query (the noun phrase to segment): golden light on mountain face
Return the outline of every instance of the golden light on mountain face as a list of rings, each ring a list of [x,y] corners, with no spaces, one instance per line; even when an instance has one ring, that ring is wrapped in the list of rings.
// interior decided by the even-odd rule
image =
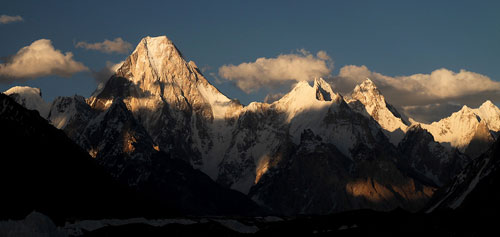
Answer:
[[[127,132],[124,136],[123,152],[124,151],[126,153],[131,153],[135,151],[135,147],[134,145],[137,141],[135,137],[131,134]]]
[[[254,183],[255,184],[257,184],[262,176],[262,175],[266,173],[269,167],[269,161],[270,157],[268,155],[264,155],[259,159],[258,164],[256,168],[256,177]]]
[[[417,187],[415,186],[415,182],[411,179],[407,182],[401,185],[394,184],[389,187],[380,183],[377,180],[370,178],[366,179],[360,179],[347,183],[346,188],[347,193],[355,197],[362,197],[374,203],[378,203],[390,200],[396,199],[395,193],[399,194],[407,200],[411,200],[426,199],[426,196],[431,197],[435,190],[429,187],[424,186],[422,192],[417,192]],[[392,193],[390,189],[394,190]]]

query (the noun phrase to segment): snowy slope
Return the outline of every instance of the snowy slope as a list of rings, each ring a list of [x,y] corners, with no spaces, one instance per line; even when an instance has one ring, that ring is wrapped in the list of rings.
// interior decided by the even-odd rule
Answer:
[[[342,96],[338,93],[334,93],[329,84],[320,78],[314,80],[313,86],[311,86],[305,81],[300,82],[287,94],[279,100],[274,102],[271,106],[271,108],[286,114],[285,122],[290,124],[290,135],[292,136],[295,143],[299,142],[302,131],[306,129],[311,129],[316,132],[320,132],[322,125],[321,121],[326,117],[329,110],[335,110],[343,100]]]
[[[438,209],[443,209],[450,208],[455,209],[460,208],[475,212],[497,212],[499,207],[498,202],[499,193],[497,187],[500,180],[500,175],[499,171],[500,165],[500,144],[497,140],[490,149],[482,155],[471,162],[458,174],[452,182],[439,192],[435,196],[428,206],[427,212],[431,212]],[[468,203],[465,202],[469,199]]]
[[[398,146],[398,149],[403,156],[399,163],[419,178],[437,187],[441,187],[451,181],[455,176],[459,172],[470,162],[470,159],[455,149],[450,149],[443,146],[434,140],[433,136],[426,130],[417,124],[409,127],[405,136]]]
[[[76,95],[71,97],[57,97],[52,103],[47,118],[55,127],[59,129],[63,129],[74,120],[80,119],[83,123],[87,121],[91,117],[88,111],[90,108],[86,103],[85,98],[81,96]],[[78,118],[82,116],[84,118]]]

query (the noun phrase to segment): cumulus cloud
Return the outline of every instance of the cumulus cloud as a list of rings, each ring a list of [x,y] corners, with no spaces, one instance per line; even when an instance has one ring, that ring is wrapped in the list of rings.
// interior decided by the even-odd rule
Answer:
[[[6,24],[15,22],[24,21],[24,19],[20,16],[19,15],[15,16],[1,15],[0,18],[0,24]]]
[[[358,66],[350,65],[341,68],[339,74],[331,79],[334,89],[345,94],[350,93],[355,86],[368,78],[374,82],[385,97],[388,102],[403,110],[409,117],[413,117],[418,121],[432,121],[445,116],[456,110],[457,106],[465,104],[472,107],[478,106],[488,99],[496,101],[500,101],[500,82],[494,81],[488,77],[478,73],[462,70],[455,72],[444,68],[433,71],[429,74],[417,74],[406,76],[399,76],[393,77],[370,71],[366,66]]]
[[[0,82],[11,82],[15,80],[23,80],[52,75],[57,75],[63,77],[69,77],[78,72],[85,71],[89,69],[81,63],[74,60],[72,52],[67,52],[63,54],[60,50],[56,50],[53,46],[51,41],[47,39],[41,39],[33,42],[31,45],[21,48],[15,55],[8,57],[5,63],[0,64]]]
[[[132,48],[132,44],[123,40],[122,38],[118,37],[111,41],[106,39],[102,42],[92,43],[88,43],[83,41],[76,43],[75,47],[80,48],[84,48],[88,50],[95,50],[110,54],[111,53],[118,53],[125,54],[129,52]]]
[[[109,61],[106,61],[106,66],[100,70],[98,71],[92,71],[92,75],[98,84],[104,84],[118,69],[122,66],[125,61],[122,61],[116,64]]]
[[[225,65],[219,68],[219,77],[235,82],[238,87],[247,93],[257,90],[263,87],[275,87],[303,80],[310,81],[315,78],[329,75],[333,68],[333,62],[326,52],[320,51],[315,55],[305,50],[299,50],[299,53],[283,54],[275,58],[259,58],[254,62],[243,63],[238,65]]]

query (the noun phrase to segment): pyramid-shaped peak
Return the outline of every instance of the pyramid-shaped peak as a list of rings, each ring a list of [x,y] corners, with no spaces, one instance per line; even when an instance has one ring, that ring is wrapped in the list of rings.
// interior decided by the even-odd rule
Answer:
[[[150,58],[156,60],[160,59],[160,60],[176,58],[183,59],[182,55],[176,47],[172,41],[165,36],[161,36],[153,37],[147,36],[142,39],[132,54],[142,54],[146,55]]]
[[[188,64],[184,59],[180,51],[176,47],[171,40],[170,40],[165,36],[152,37],[148,36],[142,39],[129,57],[125,61],[121,67],[117,71],[117,75],[120,77],[127,78],[138,85],[140,80],[144,80],[145,77],[148,84],[155,83],[160,77],[164,80],[165,75],[170,74],[176,74],[176,77],[183,78],[187,78],[189,73]],[[146,83],[142,81],[140,83]]]

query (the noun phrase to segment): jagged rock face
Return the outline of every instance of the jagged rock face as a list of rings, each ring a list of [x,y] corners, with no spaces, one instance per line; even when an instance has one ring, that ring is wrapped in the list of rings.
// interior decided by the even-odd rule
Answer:
[[[325,141],[310,130],[303,131],[300,144],[288,143],[282,145],[275,156],[269,160],[270,165],[268,170],[257,184],[253,186],[249,194],[257,202],[269,207],[278,212],[290,215],[303,214],[325,214],[342,211],[364,208],[387,211],[399,207],[414,211],[422,207],[432,194],[433,190],[416,182],[399,171],[391,154],[381,149],[358,148],[357,159],[352,159],[344,155],[332,144]]]
[[[391,143],[397,145],[402,139],[407,128],[407,124],[403,120],[399,114],[391,105],[387,104],[384,97],[369,78],[359,85],[357,85],[347,100],[352,109],[360,113],[376,120],[385,131],[386,135],[390,138]]]
[[[92,123],[82,132],[82,137],[86,138],[85,140],[81,139],[82,146],[88,150],[91,155],[117,179],[122,179],[123,182],[130,186],[139,186],[151,175],[151,158],[155,150],[155,145],[151,138],[142,126],[135,119],[124,103],[118,98],[113,101],[111,106],[105,111]]]
[[[403,156],[399,163],[403,169],[407,170],[412,176],[429,184],[436,187],[441,187],[449,183],[470,161],[468,157],[460,153],[457,149],[444,147],[434,140],[433,136],[419,125],[413,125],[408,130],[404,138],[399,145],[398,149]]]
[[[67,218],[85,218],[96,219],[108,217],[112,215],[119,218],[141,215],[147,215],[152,209],[159,212],[170,213],[158,202],[146,202],[114,181],[103,169],[96,165],[87,153],[72,141],[61,131],[52,126],[36,112],[27,110],[7,96],[0,94],[0,129],[2,133],[0,140],[2,147],[2,164],[0,168],[0,182],[3,193],[1,207],[2,211],[0,215],[2,219],[16,219],[35,210],[43,212],[59,221],[63,221]],[[123,215],[124,206],[127,206],[127,213]],[[150,204],[156,208],[151,208]]]
[[[61,131],[52,126],[36,112],[26,110],[5,95],[0,94],[0,129],[12,136],[1,136],[0,141],[6,145],[5,149],[6,158],[0,168],[0,174],[2,187],[6,193],[1,215],[2,219],[23,212],[30,212],[34,209],[43,211],[54,217],[71,218],[96,218],[113,217],[118,218],[124,213],[130,217],[154,215],[253,215],[257,213],[265,213],[253,202],[243,194],[221,187],[200,171],[192,168],[190,164],[180,159],[176,159],[161,151],[154,149],[151,138],[136,120],[123,102],[118,97],[107,110],[95,118],[83,132],[88,139],[90,148],[98,150],[93,160],[88,154],[74,143]],[[127,184],[128,188],[113,180],[111,175],[122,184]]]
[[[466,149],[466,150],[463,152],[471,157],[477,157],[484,153],[494,142],[494,139],[485,121],[481,121],[476,128],[476,130]]]
[[[302,131],[308,130],[320,137],[325,143],[333,145],[346,157],[353,159],[362,159],[367,155],[360,151],[360,146],[369,151],[378,146],[390,146],[387,140],[379,128],[376,122],[351,110],[340,95],[333,92],[328,83],[321,79],[316,79],[312,87],[306,82],[299,82],[290,93],[272,104],[258,103],[253,103],[245,107],[239,118],[233,131],[233,135],[229,147],[224,154],[224,158],[219,165],[219,174],[216,181],[247,194],[253,185],[258,184],[261,179],[271,167],[279,163],[278,157],[283,157],[281,147],[289,143],[300,144]]]
[[[500,206],[498,202],[500,195],[499,189],[497,188],[500,183],[500,141],[497,140],[490,148],[487,152],[470,162],[463,171],[458,174],[454,180],[438,192],[437,192],[428,205],[427,212],[451,208],[454,209],[459,209],[463,212],[475,216],[487,216],[496,215],[500,210]]]
[[[278,146],[284,141],[288,139],[287,131],[288,127],[283,121],[283,115],[271,109],[268,104],[258,103],[254,102],[245,108],[242,114],[235,123],[234,128],[231,134],[230,142],[222,155],[222,159],[218,164],[217,168],[218,170],[217,181],[225,186],[235,189],[247,194],[251,186],[258,182],[260,176],[266,172],[269,158],[273,156]]]
[[[77,142],[81,140],[80,136],[84,133],[84,129],[85,129],[88,122],[98,115],[97,111],[93,110],[86,102],[84,97],[76,95],[71,97],[57,97],[52,103],[48,114],[46,118],[56,128],[64,130],[67,134],[70,137]]]
[[[220,175],[218,180],[229,184],[234,188],[250,188],[249,195],[259,203],[279,213],[292,214],[321,214],[363,208],[374,208],[380,210],[390,210],[397,207],[402,207],[414,211],[423,206],[434,191],[409,177],[399,170],[395,162],[398,158],[397,152],[384,135],[377,123],[372,119],[353,111],[345,102],[341,96],[333,92],[328,84],[321,79],[315,81],[312,87],[306,82],[299,83],[288,95],[270,105],[258,103],[249,105],[238,121],[235,145],[245,157],[240,156],[237,160],[228,156],[222,164],[230,175],[230,179],[222,179]],[[244,173],[248,170],[256,170],[249,180]],[[255,147],[267,152],[255,154]],[[254,163],[246,151],[252,151]]]

